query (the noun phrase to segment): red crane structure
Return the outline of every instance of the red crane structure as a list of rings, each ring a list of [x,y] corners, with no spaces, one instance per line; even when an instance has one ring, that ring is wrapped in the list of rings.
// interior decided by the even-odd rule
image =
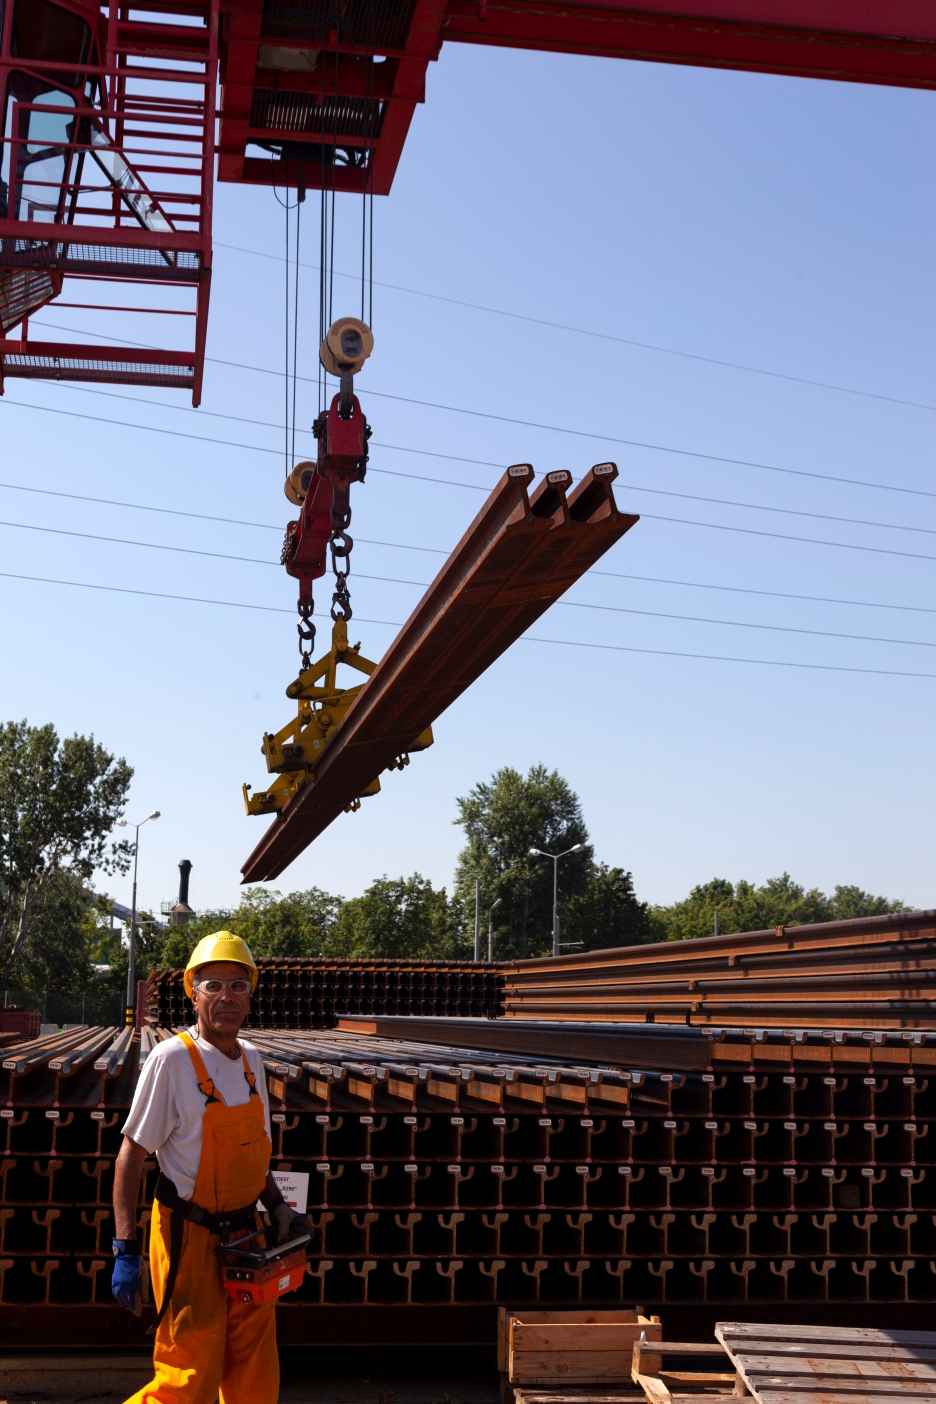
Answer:
[[[137,0],[132,7],[115,0],[8,0],[1,5],[0,84],[3,124],[0,188],[0,392],[5,376],[176,386],[200,400],[210,284],[213,179],[221,181],[384,195],[389,193],[416,105],[424,100],[426,71],[445,43],[472,43],[921,88],[936,88],[936,7],[928,0],[567,0]],[[57,299],[75,309],[168,310],[192,321],[189,350],[162,351],[108,343],[90,331],[80,345],[29,339],[29,314]],[[145,284],[142,308],[93,299],[88,284]],[[189,292],[189,306],[156,296],[155,289]]]
[[[936,4],[931,0],[542,0],[134,0],[0,0],[0,95],[4,120],[0,153],[0,394],[7,376],[183,388],[200,403],[211,275],[212,196],[214,179],[297,191],[297,209],[307,190],[319,190],[323,235],[337,195],[388,195],[416,106],[425,99],[426,72],[445,42],[473,43],[911,87],[936,88]],[[249,814],[277,816],[241,871],[249,882],[275,877],[339,814],[379,788],[379,775],[432,744],[433,720],[638,519],[618,510],[612,490],[614,464],[597,464],[572,492],[570,473],[551,473],[531,497],[531,466],[511,467],[379,665],[349,645],[350,485],[364,480],[370,431],[352,385],[374,342],[367,323],[344,317],[326,330],[323,270],[317,461],[294,464],[285,491],[301,515],[288,526],[281,563],[298,582],[300,673],[286,693],[297,705],[296,718],[262,740],[270,781],[244,801]],[[79,343],[30,339],[29,317],[55,301],[81,313],[147,312],[191,319],[187,349],[162,350],[96,334],[90,317]],[[331,651],[315,661],[312,586],[324,573],[327,550],[335,573]],[[338,662],[366,675],[367,682],[345,689],[334,682]],[[140,286],[139,306],[128,305],[126,284]],[[341,382],[329,403],[328,374]]]

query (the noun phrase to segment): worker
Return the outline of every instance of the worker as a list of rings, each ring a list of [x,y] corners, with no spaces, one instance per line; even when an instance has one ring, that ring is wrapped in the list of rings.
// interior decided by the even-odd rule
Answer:
[[[287,1205],[269,1169],[272,1150],[269,1105],[259,1050],[238,1038],[259,974],[245,941],[225,930],[199,940],[184,971],[184,987],[195,1011],[196,1026],[160,1043],[143,1065],[116,1162],[114,1192],[115,1223],[113,1293],[120,1305],[139,1311],[141,1247],[137,1226],[137,1206],[144,1159],[155,1153],[159,1166],[150,1235],[149,1268],[157,1308],[153,1379],[127,1404],[213,1404],[220,1394],[222,1404],[275,1404],[280,1389],[275,1332],[275,1300],[261,1305],[233,1300],[223,1286],[217,1249],[222,1231],[235,1238],[260,1225],[256,1207],[259,1198],[274,1223],[278,1243],[308,1232],[308,1222]]]

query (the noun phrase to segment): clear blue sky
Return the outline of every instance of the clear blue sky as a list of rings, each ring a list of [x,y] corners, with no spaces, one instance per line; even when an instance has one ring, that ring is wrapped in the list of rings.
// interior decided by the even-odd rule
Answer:
[[[353,639],[377,659],[404,620],[441,560],[463,531],[504,464],[530,460],[539,472],[617,460],[619,504],[645,516],[592,576],[562,603],[532,633],[596,648],[522,641],[436,723],[436,743],[355,815],[342,817],[275,885],[355,894],[377,875],[419,872],[448,884],[460,842],[454,799],[501,765],[557,767],[579,793],[599,858],[632,869],[640,897],[668,902],[715,875],[761,881],[786,869],[805,885],[851,884],[932,906],[933,701],[936,696],[936,537],[933,208],[936,97],[926,93],[449,45],[432,68],[390,198],[376,202],[374,354],[357,386],[374,431],[371,474],[354,499]],[[215,276],[205,400],[197,413],[168,391],[114,389],[130,403],[62,385],[9,381],[0,411],[4,442],[0,539],[5,572],[293,609],[296,589],[275,564],[289,508],[282,492],[281,378],[218,363],[282,370],[284,216],[268,189],[217,187]],[[129,818],[160,808],[141,849],[141,901],[173,897],[180,857],[193,860],[192,905],[234,905],[241,865],[266,823],[243,815],[240,783],[263,784],[260,735],[285,723],[297,656],[291,615],[164,600],[0,578],[6,641],[0,715],[93,734],[136,767]],[[229,526],[8,490],[11,483],[222,516],[276,528]],[[22,530],[11,521],[256,558],[256,564]],[[316,274],[306,270],[301,290],[300,371],[316,376]],[[110,330],[143,341],[177,334],[179,319],[123,317]],[[336,263],[352,274],[359,262],[357,203],[346,201]],[[434,300],[418,291],[606,334],[603,340]],[[28,405],[230,441],[231,447],[30,409]],[[305,206],[303,260],[316,264],[316,195]],[[360,311],[355,281],[336,280],[335,314]],[[33,322],[68,328],[83,314],[51,308]],[[300,425],[315,417],[314,386],[300,386]],[[822,475],[919,490],[917,495],[826,480]],[[790,380],[710,363],[704,357],[765,369]],[[870,393],[864,396],[797,382],[797,377]],[[378,392],[476,412],[424,407]],[[127,902],[128,880],[108,886]]]

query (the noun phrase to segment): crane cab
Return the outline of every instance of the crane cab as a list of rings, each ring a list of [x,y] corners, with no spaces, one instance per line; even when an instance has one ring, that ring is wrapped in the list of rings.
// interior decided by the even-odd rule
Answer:
[[[99,10],[76,0],[15,0],[2,7],[3,19],[0,53],[0,105],[3,138],[0,156],[0,218],[34,225],[65,224],[76,199],[83,157],[79,149],[80,107],[94,103],[97,80],[86,77],[87,65],[98,59]],[[5,333],[61,291],[61,279],[53,268],[6,267],[0,271],[0,329]],[[0,240],[4,261],[18,252],[15,239]]]

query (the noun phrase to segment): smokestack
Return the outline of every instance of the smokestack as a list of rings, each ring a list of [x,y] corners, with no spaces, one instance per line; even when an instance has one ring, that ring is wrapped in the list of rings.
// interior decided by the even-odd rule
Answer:
[[[188,902],[190,873],[193,865],[189,859],[179,861],[180,876],[179,895],[178,901],[169,914],[169,925],[184,925],[195,915]]]
[[[190,860],[186,859],[180,861],[179,865],[180,875],[180,880],[178,904],[188,906],[189,886],[189,882],[191,870],[193,865]]]

